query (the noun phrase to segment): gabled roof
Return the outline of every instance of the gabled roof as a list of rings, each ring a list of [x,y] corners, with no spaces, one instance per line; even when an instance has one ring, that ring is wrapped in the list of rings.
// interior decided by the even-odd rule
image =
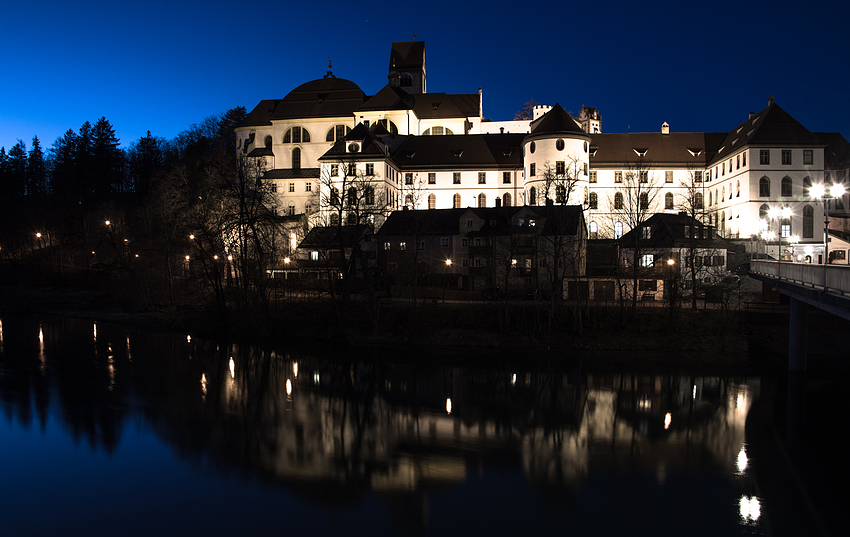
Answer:
[[[319,159],[319,161],[350,160],[379,159],[388,158],[388,153],[386,147],[386,143],[382,140],[370,129],[366,127],[363,123],[359,123],[341,140],[339,140],[323,155]],[[358,150],[355,152],[349,152],[348,150],[350,143],[358,143]]]
[[[813,133],[820,139],[824,141],[827,145],[824,152],[825,161],[824,166],[826,170],[837,170],[850,168],[850,144],[841,133]]]
[[[526,135],[530,139],[542,136],[550,136],[560,134],[574,135],[579,134],[584,136],[588,136],[582,129],[571,115],[564,110],[558,102],[552,108],[542,116],[530,123],[530,134]]]
[[[403,89],[386,85],[373,96],[369,98],[356,111],[388,110],[409,110],[413,108],[414,104],[414,98]]]
[[[664,134],[659,133],[630,133],[596,134],[590,135],[590,162],[592,167],[602,167],[609,166],[626,167],[636,164],[639,160],[647,167],[663,166],[682,167],[692,166],[702,168],[714,156],[717,146],[725,135],[721,133],[676,133]],[[639,152],[645,152],[645,157],[641,160],[639,156]]]
[[[642,227],[650,226],[651,234],[649,239],[641,239],[642,248],[682,247],[690,245],[692,240],[701,245],[714,244],[723,239],[714,232],[712,238],[696,239],[690,239],[685,234],[685,227],[689,225],[692,229],[695,227],[712,228],[685,214],[655,213],[643,223]],[[635,228],[622,236],[619,240],[623,247],[628,248],[635,244],[635,234],[641,232],[640,228]]]
[[[411,136],[404,137],[404,142],[393,152],[393,159],[401,169],[426,169],[505,168],[521,168],[523,164],[521,144],[525,134],[477,134],[473,135]]]
[[[773,101],[772,96],[766,108],[745,121],[729,132],[718,146],[718,150],[713,160],[709,164],[728,157],[745,145],[754,146],[825,146],[824,142],[800,123]]]
[[[414,95],[414,105],[413,109],[416,115],[420,119],[457,118],[479,117],[480,107],[480,94],[457,94],[435,93],[427,93]]]
[[[423,67],[425,60],[425,41],[413,41],[411,42],[393,42],[391,46],[391,50],[389,66],[390,69],[417,69]]]

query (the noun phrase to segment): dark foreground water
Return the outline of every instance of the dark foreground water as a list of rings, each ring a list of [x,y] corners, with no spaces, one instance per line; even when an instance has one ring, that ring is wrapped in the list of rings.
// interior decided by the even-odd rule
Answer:
[[[383,356],[283,349],[274,351],[197,341],[190,336],[143,332],[72,319],[3,318],[0,323],[0,535],[141,535],[542,535],[769,535],[765,507],[748,462],[745,426],[749,410],[760,394],[759,379],[595,372],[573,358],[538,356],[424,353]]]

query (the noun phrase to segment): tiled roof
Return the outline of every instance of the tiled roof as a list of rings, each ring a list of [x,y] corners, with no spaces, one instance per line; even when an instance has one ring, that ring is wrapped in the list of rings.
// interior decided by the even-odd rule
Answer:
[[[459,118],[478,117],[480,109],[479,102],[480,98],[478,94],[457,94],[435,93],[427,93],[414,95],[415,103],[413,109],[416,115],[420,119]]]
[[[576,134],[587,135],[567,111],[566,112],[560,104],[556,103],[552,108],[542,116],[530,123],[530,134],[526,135],[530,138],[535,138],[541,136],[548,136],[556,134]]]
[[[651,230],[650,238],[641,240],[642,248],[649,248],[683,246],[690,245],[692,240],[696,240],[699,244],[703,245],[720,241],[721,237],[715,233],[713,238],[707,239],[690,239],[684,233],[685,226],[708,227],[691,217],[685,214],[656,213],[645,221],[641,226],[650,226]],[[626,247],[633,246],[635,242],[635,234],[641,232],[640,228],[634,228],[619,239],[622,245]]]
[[[320,168],[301,168],[299,169],[274,169],[266,172],[263,177],[265,179],[293,179],[320,178]]]
[[[264,147],[259,147],[252,150],[246,157],[256,157],[271,156],[275,156],[272,150],[268,148]]]
[[[639,161],[638,152],[646,151],[642,162],[649,167],[660,166],[687,166],[704,167],[713,156],[724,135],[723,133],[677,133],[663,134],[659,133],[636,133],[592,134],[590,145],[591,153],[590,162],[592,167],[627,167]]]
[[[521,168],[523,164],[521,144],[525,134],[478,134],[473,135],[408,136],[400,146],[393,151],[393,159],[403,169],[446,168],[450,169],[483,168]]]
[[[237,125],[237,127],[256,126],[262,126],[271,125],[271,117],[281,100],[282,99],[272,99],[268,100],[263,100],[248,114],[244,120]]]
[[[850,168],[850,144],[841,133],[813,133],[827,145],[825,152],[825,168],[831,170]]]
[[[341,117],[353,115],[355,110],[362,106],[366,99],[365,93],[354,82],[339,78],[323,78],[304,83],[292,90],[285,98],[281,100],[269,119],[273,120],[324,117]]]
[[[343,226],[333,226],[329,227],[317,226],[313,227],[304,239],[299,243],[298,248],[306,248],[315,247],[319,248],[328,247],[338,247],[340,244],[345,245],[352,245],[356,241],[360,241],[363,237],[372,233],[370,228],[364,225],[347,225]]]
[[[414,98],[404,90],[386,84],[380,91],[370,98],[358,108],[358,111],[381,110],[409,110],[413,108],[414,104]]]
[[[343,139],[338,141],[318,160],[322,161],[347,160],[381,159],[387,157],[386,143],[382,140],[370,129],[365,127],[364,123],[359,123]],[[358,151],[354,153],[348,152],[348,145],[353,142],[359,143]]]
[[[432,235],[457,235],[459,228],[459,218],[468,209],[461,208],[457,209],[409,210],[394,211],[390,214],[377,233],[378,237],[393,236]]]

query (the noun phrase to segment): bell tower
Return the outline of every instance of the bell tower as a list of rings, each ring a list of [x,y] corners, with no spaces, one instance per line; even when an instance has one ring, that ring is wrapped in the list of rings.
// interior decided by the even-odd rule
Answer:
[[[410,94],[426,94],[426,79],[425,46],[424,41],[412,41],[410,42],[392,42],[389,66],[388,82],[391,86],[400,88]]]

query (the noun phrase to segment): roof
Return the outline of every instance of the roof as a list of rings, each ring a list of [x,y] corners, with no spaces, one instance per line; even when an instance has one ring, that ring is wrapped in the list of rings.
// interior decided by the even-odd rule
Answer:
[[[413,108],[414,104],[414,98],[404,90],[386,84],[378,93],[368,99],[363,105],[358,108],[358,111],[381,110],[409,110]]]
[[[806,128],[783,109],[771,97],[766,108],[749,118],[727,134],[718,146],[718,150],[713,160],[709,163],[726,158],[735,151],[746,145],[753,146],[769,146],[773,145],[790,146],[808,146],[817,147],[826,145],[821,139]]]
[[[270,99],[266,100],[262,100],[237,126],[238,127],[271,125],[271,117],[281,100],[282,99]]]
[[[378,237],[389,236],[436,235],[457,235],[459,228],[459,219],[467,208],[453,209],[411,210],[394,211],[387,218],[377,233]]]
[[[393,42],[391,46],[391,50],[389,66],[390,69],[415,69],[422,68],[425,62],[425,41],[413,41],[411,42]]]
[[[622,167],[635,164],[640,159],[638,152],[645,152],[645,156],[641,161],[642,165],[653,166],[658,165],[678,167],[705,167],[706,163],[714,156],[717,147],[724,136],[724,133],[675,133],[665,134],[658,133],[632,133],[594,134],[590,135],[591,152],[590,157],[591,166],[596,168],[608,166]]]
[[[578,134],[584,136],[588,136],[571,115],[564,110],[558,102],[552,108],[542,116],[530,123],[530,134],[526,135],[530,139],[536,138],[542,136],[549,136],[559,134],[573,135]]]
[[[651,235],[649,239],[642,239],[641,244],[643,248],[671,247],[681,245],[690,245],[692,240],[700,241],[700,244],[715,243],[723,239],[715,233],[711,239],[690,239],[685,234],[685,226],[710,228],[686,214],[656,213],[646,220],[641,227],[651,226]],[[635,244],[635,234],[641,231],[635,227],[619,239],[622,245],[628,246]]]
[[[305,179],[318,178],[320,177],[320,168],[301,168],[299,169],[275,169],[267,171],[263,176],[263,179],[297,179],[301,178]]]
[[[521,144],[525,134],[477,134],[473,135],[409,136],[404,138],[404,140],[393,153],[393,160],[402,169],[431,169],[500,168],[511,169],[522,168],[523,164]]]
[[[825,161],[824,166],[826,170],[837,170],[850,168],[850,144],[841,133],[814,133],[816,136],[827,144],[824,154]]]
[[[339,140],[323,155],[318,159],[321,161],[347,160],[382,159],[387,157],[386,143],[377,136],[371,129],[366,127],[363,123],[359,123],[341,140]],[[347,150],[350,143],[357,142],[359,146],[357,151],[353,153]]]
[[[427,93],[425,94],[415,94],[414,99],[414,105],[413,109],[417,117],[421,119],[458,118],[478,117],[480,110],[480,94],[457,94],[435,93]]]
[[[304,239],[299,243],[298,248],[311,248],[338,247],[340,244],[345,245],[350,245],[368,235],[372,233],[371,229],[367,226],[363,225],[347,225],[343,226],[332,226],[328,227],[320,226],[313,227]]]

